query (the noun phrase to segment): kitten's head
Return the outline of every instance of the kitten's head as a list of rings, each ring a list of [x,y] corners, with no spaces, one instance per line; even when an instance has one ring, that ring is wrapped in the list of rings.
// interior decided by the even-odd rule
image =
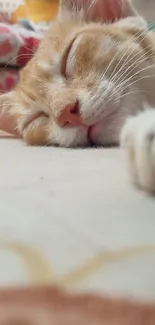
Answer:
[[[43,39],[36,54],[23,70],[21,71],[20,80],[16,88],[10,93],[3,96],[3,102],[7,101],[11,107],[11,112],[17,116],[19,130],[27,142],[33,144],[48,144],[64,146],[82,146],[92,142],[96,144],[103,144],[103,125],[102,121],[119,110],[125,97],[125,93],[132,87],[128,87],[132,80],[131,76],[136,70],[136,62],[139,58],[139,52],[144,44],[142,40],[141,47],[137,41],[142,34],[146,27],[145,23],[142,18],[135,17],[127,18],[111,24],[103,24],[100,22],[93,22],[98,17],[101,21],[101,16],[96,14],[96,1],[82,0],[62,0],[60,6],[59,14],[56,20],[52,24],[47,36]],[[133,42],[132,35],[136,36]],[[128,70],[129,64],[132,68]]]

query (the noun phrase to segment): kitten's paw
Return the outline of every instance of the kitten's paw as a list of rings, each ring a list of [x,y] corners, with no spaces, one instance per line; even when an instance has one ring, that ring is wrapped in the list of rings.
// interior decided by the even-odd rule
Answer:
[[[130,117],[123,128],[121,136],[121,143],[123,147],[127,150],[127,162],[129,167],[129,171],[132,177],[134,183],[135,183],[142,188],[148,191],[155,191],[155,110],[152,109],[141,113],[134,117]]]
[[[36,114],[29,114],[21,116],[18,120],[18,128],[25,142],[30,145],[34,145],[43,146],[48,145],[48,128],[49,118],[43,113],[38,113]]]

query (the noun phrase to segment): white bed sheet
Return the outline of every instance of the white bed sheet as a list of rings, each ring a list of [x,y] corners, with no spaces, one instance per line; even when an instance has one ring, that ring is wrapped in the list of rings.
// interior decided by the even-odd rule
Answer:
[[[119,295],[125,295],[137,297],[144,299],[155,299],[155,199],[137,190],[130,184],[124,162],[124,153],[119,149],[73,149],[28,147],[18,140],[9,138],[0,138],[0,145],[1,156],[0,161],[0,286],[42,284],[57,284],[67,289],[96,291]]]

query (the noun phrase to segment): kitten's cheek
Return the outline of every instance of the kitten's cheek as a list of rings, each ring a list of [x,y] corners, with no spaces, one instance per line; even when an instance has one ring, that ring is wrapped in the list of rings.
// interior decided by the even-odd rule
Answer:
[[[79,128],[60,128],[57,124],[53,122],[52,125],[52,127],[49,135],[49,144],[58,146],[63,147],[73,147],[84,146],[88,145],[87,130],[87,129],[83,127]]]

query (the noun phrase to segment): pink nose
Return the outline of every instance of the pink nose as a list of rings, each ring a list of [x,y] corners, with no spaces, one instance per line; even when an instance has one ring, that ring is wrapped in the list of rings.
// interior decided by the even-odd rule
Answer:
[[[79,103],[77,102],[75,103],[69,104],[66,106],[65,106],[60,115],[58,119],[58,124],[62,127],[77,127],[83,124],[79,112]]]

